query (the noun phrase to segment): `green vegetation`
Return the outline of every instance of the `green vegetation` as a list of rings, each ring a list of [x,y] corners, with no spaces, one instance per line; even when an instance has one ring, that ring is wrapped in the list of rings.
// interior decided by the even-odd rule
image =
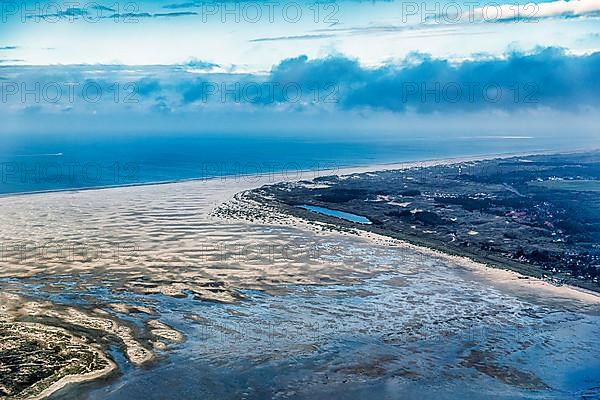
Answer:
[[[353,175],[351,180],[335,176],[318,178],[322,186],[288,183],[266,186],[253,192],[258,201],[281,207],[287,212],[306,219],[320,220],[337,226],[356,227],[351,223],[330,217],[311,214],[295,207],[300,204],[322,207],[335,203],[335,210],[364,216],[374,223],[360,228],[440,250],[452,254],[466,255],[476,260],[511,269],[534,276],[544,277],[557,283],[567,282],[600,291],[600,166],[600,152],[532,156],[524,160],[517,158],[496,159]]]
[[[109,367],[109,363],[99,351],[83,342],[78,340],[61,330],[44,326],[39,324],[13,322],[0,322],[0,398],[13,399],[25,399],[37,396],[45,390],[63,378],[69,376],[75,377],[79,375],[105,370]]]

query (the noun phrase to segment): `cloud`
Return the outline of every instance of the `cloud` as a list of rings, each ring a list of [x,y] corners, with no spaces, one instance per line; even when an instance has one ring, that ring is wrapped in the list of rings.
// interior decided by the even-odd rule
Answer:
[[[210,70],[221,67],[221,65],[193,58],[183,64],[183,66],[188,67],[195,70],[203,70],[205,71]]]
[[[582,46],[596,49],[600,43],[600,33],[587,33],[585,34],[580,36],[576,39],[576,43]]]
[[[117,19],[130,20],[138,18],[152,18],[153,14],[146,12],[132,12],[128,13],[116,13],[109,16],[104,17],[104,18],[109,19]]]
[[[170,12],[166,13],[156,13],[152,15],[154,18],[167,17],[176,17],[191,16],[198,15],[198,13],[194,12]]]
[[[198,7],[203,3],[197,2],[188,2],[184,3],[179,3],[164,5],[163,8],[168,9],[174,9],[191,8]]]
[[[226,4],[228,0],[211,0],[207,1],[196,1],[179,3],[175,3],[169,4],[162,6],[162,8],[167,9],[177,9],[194,8],[207,7],[222,6]],[[238,3],[245,2],[250,3],[255,1],[253,0],[237,0]],[[273,3],[275,5],[279,3]],[[232,4],[235,2],[231,2]]]
[[[108,7],[101,5],[95,4],[90,7],[91,8],[95,10],[112,12],[116,12],[116,10],[114,8]]]
[[[523,20],[531,20],[553,18],[569,18],[600,15],[600,0],[560,0],[555,1],[536,3],[518,4],[504,4],[500,5],[493,3],[483,7],[479,7],[463,14],[461,19],[466,21],[507,22]]]
[[[196,80],[190,82],[186,82],[180,85],[178,89],[181,93],[183,104],[189,104],[204,99],[205,95],[207,92],[208,82],[198,77]]]
[[[315,29],[306,34],[285,36],[262,37],[249,40],[249,42],[261,42],[326,39],[336,37],[346,37],[358,35],[376,35],[398,33],[407,33],[410,38],[420,37],[453,36],[472,35],[472,32],[459,31],[458,28],[474,23],[509,23],[519,21],[531,21],[554,18],[569,18],[600,17],[600,0],[561,0],[539,3],[516,4],[512,3],[505,4],[491,3],[481,7],[472,8],[466,7],[467,11],[455,13],[456,7],[449,7],[449,13],[428,15],[421,22],[412,24],[406,22],[398,25],[390,24],[372,24],[367,26],[333,27],[338,24],[333,24],[328,28]],[[416,15],[407,12],[407,16],[418,16],[419,9],[415,8]],[[427,9],[422,9],[420,13],[424,13]],[[474,34],[485,34],[485,32],[478,32]]]
[[[269,79],[282,85],[295,84],[310,92],[310,88],[332,86],[336,89],[336,104],[343,109],[367,108],[399,112],[409,111],[424,112],[445,112],[455,110],[499,109],[508,111],[525,108],[576,109],[583,106],[596,106],[600,101],[600,82],[597,78],[597,73],[600,69],[600,53],[583,56],[572,56],[557,48],[545,48],[530,54],[513,52],[500,59],[488,59],[465,61],[458,64],[422,56],[417,61],[409,60],[403,65],[390,64],[377,68],[363,68],[355,61],[341,56],[314,60],[303,57],[286,60],[274,68]]]
[[[21,87],[24,82],[28,88],[62,83],[63,95],[57,104],[43,104],[44,112],[50,112],[68,106],[73,107],[72,113],[83,113],[98,109],[106,113],[130,110],[149,115],[159,110],[175,115],[211,110],[245,110],[250,113],[260,110],[294,113],[310,110],[317,112],[347,112],[368,115],[381,112],[397,114],[450,114],[458,112],[502,112],[511,113],[530,110],[576,111],[597,108],[600,103],[600,81],[596,78],[600,67],[600,52],[586,55],[572,55],[559,48],[543,48],[530,53],[512,52],[500,57],[483,56],[456,63],[422,54],[412,54],[404,60],[373,68],[363,66],[356,60],[340,55],[317,59],[301,56],[283,60],[272,68],[268,74],[242,74],[210,72],[215,64],[196,60],[180,66],[104,66],[4,67],[2,72]],[[100,102],[73,100],[67,95],[67,84],[78,82],[77,90],[100,88],[104,94]],[[18,95],[9,96],[14,106],[22,107]],[[118,92],[115,100],[115,87]]]
[[[301,40],[322,39],[335,37],[335,34],[305,34],[307,35],[286,36],[270,37],[258,38],[249,40],[249,42],[263,42],[278,41]]]
[[[161,88],[160,80],[152,78],[143,78],[134,83],[134,89],[136,94],[145,97],[151,96],[152,94],[160,92]]]
[[[192,16],[198,15],[198,13],[189,11],[181,12],[152,13],[146,12],[139,12],[117,13],[115,9],[109,7],[98,5],[89,6],[89,10],[86,8],[73,7],[53,13],[49,13],[38,15],[28,15],[27,19],[60,20],[77,20],[82,19],[91,21],[104,20],[118,20],[120,19],[132,21],[138,19],[165,18]],[[94,9],[94,13],[89,11]],[[108,14],[104,12],[110,12]]]
[[[404,32],[403,39],[425,38],[438,37],[461,36],[471,36],[488,34],[488,32],[482,31],[478,31],[464,32],[454,28],[450,28],[440,25],[433,27],[428,27],[390,26],[382,26],[360,27],[336,29],[321,29],[313,31],[315,32],[325,32],[323,33],[310,34],[291,36],[268,37],[252,39],[248,42],[262,42],[281,41],[304,40],[314,40],[325,39],[343,36],[364,35],[373,35]]]
[[[28,15],[27,18],[34,19],[38,18],[45,19],[76,19],[80,17],[84,17],[89,15],[89,12],[85,9],[77,7],[71,7],[64,10],[59,11],[55,13],[49,13],[37,15]]]

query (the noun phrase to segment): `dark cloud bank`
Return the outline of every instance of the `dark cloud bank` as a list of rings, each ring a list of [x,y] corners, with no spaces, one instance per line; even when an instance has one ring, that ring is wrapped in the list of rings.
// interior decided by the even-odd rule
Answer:
[[[506,58],[468,61],[453,65],[449,61],[421,57],[412,63],[402,66],[390,65],[374,69],[363,68],[354,60],[342,57],[333,57],[311,61],[304,56],[283,61],[272,70],[270,80],[281,84],[296,83],[304,88],[317,87],[323,88],[329,84],[337,86],[338,105],[344,109],[371,108],[399,112],[412,109],[421,112],[442,111],[452,109],[474,110],[489,108],[511,110],[526,107],[545,107],[563,109],[572,109],[584,106],[597,106],[600,99],[600,53],[583,56],[567,55],[562,49],[546,48],[531,54],[511,53]]]
[[[232,102],[235,96],[223,97],[224,88],[235,91],[234,85],[239,85],[238,101],[263,106],[288,103],[332,105],[343,110],[370,109],[397,112],[409,111],[426,113],[458,110],[469,111],[496,109],[509,111],[518,109],[547,108],[567,111],[597,106],[600,99],[600,52],[582,56],[570,55],[558,48],[545,48],[530,54],[511,53],[502,58],[485,58],[455,63],[417,54],[398,64],[390,64],[376,68],[364,68],[355,60],[340,56],[311,60],[304,56],[285,60],[273,68],[267,77],[248,75],[207,75],[177,82],[174,89],[183,105],[212,101]],[[255,89],[258,83],[262,89]]]
[[[304,56],[285,60],[273,67],[268,74],[197,73],[197,66],[210,66],[209,71],[217,65],[195,61],[189,65],[136,67],[133,73],[130,68],[115,66],[61,66],[41,68],[15,67],[0,67],[0,76],[7,72],[14,76],[18,70],[19,81],[27,82],[27,87],[32,88],[35,83],[43,82],[78,82],[82,84],[90,81],[101,86],[107,94],[117,80],[130,96],[122,96],[116,104],[112,96],[103,96],[107,109],[127,108],[130,112],[154,113],[158,110],[171,113],[205,111],[213,107],[224,109],[268,109],[290,112],[310,109],[355,112],[427,113],[470,112],[497,110],[508,112],[541,109],[567,112],[594,109],[600,104],[600,52],[581,56],[570,55],[557,48],[545,48],[530,54],[511,53],[501,58],[482,58],[456,63],[416,54],[401,62],[374,68],[363,67],[355,60],[340,56],[311,60]],[[85,108],[101,109],[100,104],[89,102],[68,104],[70,111],[77,112],[79,103]],[[21,97],[17,94],[9,96],[9,101],[19,101]],[[125,103],[121,99],[132,97],[137,101]]]

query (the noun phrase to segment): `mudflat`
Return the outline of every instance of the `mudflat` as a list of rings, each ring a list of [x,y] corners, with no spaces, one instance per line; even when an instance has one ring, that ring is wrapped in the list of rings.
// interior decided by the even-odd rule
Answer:
[[[475,393],[480,383],[491,379],[490,390],[502,389],[508,394],[592,392],[594,382],[578,379],[566,383],[557,378],[557,370],[566,373],[576,364],[596,368],[590,344],[600,328],[597,312],[599,297],[566,285],[560,287],[508,271],[493,270],[468,258],[445,254],[355,226],[298,215],[251,195],[256,188],[291,180],[306,181],[333,174],[328,170],[292,178],[272,175],[9,197],[0,199],[2,233],[0,333],[16,343],[0,349],[0,367],[4,370],[1,395],[8,398],[122,398],[176,395],[181,386],[156,387],[160,377],[179,377],[186,389],[223,398],[278,396],[282,398],[341,395],[356,399],[367,391],[405,390],[433,394],[442,390],[431,378],[444,371],[445,392],[457,397]],[[58,342],[51,350],[57,362],[40,365],[38,369],[10,366],[15,357],[36,363],[36,347],[46,347],[50,341]],[[415,165],[387,166],[335,171],[339,175],[403,167],[412,168],[452,163],[446,160]],[[554,360],[554,370],[518,360],[519,351]],[[71,384],[103,378],[92,386]],[[66,350],[59,344],[71,340],[77,345]],[[314,188],[327,182],[296,183]],[[571,358],[561,358],[568,347]]]

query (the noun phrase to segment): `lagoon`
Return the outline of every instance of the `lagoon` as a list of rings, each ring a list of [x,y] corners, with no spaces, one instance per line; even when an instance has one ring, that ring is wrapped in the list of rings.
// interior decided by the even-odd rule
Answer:
[[[325,215],[334,217],[356,223],[363,224],[372,224],[372,222],[366,217],[346,212],[326,208],[317,206],[303,205],[298,206],[298,207],[309,211]]]

